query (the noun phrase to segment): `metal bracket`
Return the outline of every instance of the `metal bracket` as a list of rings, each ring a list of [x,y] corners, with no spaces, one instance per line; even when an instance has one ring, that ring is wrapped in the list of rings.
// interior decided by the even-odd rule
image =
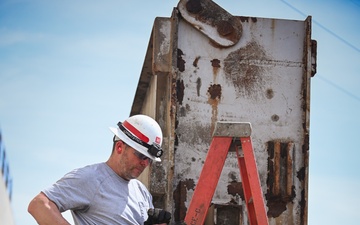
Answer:
[[[217,44],[223,47],[229,47],[235,45],[240,39],[242,32],[242,26],[240,20],[229,13],[211,0],[181,0],[178,4],[178,9],[183,18],[188,22],[195,28],[204,34]]]

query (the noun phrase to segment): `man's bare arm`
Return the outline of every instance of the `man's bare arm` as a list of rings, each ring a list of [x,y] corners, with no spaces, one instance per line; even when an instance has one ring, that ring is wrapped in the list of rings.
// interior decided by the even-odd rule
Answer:
[[[50,200],[45,194],[41,192],[31,201],[28,207],[28,211],[35,219],[39,225],[70,225],[70,224],[62,215],[55,203]]]

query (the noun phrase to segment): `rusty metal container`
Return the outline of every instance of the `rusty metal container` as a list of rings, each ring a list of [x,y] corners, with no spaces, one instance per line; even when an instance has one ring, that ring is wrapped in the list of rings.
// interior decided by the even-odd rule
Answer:
[[[150,115],[159,122],[164,134],[163,148],[165,152],[162,163],[153,163],[140,179],[146,184],[153,195],[155,206],[169,210],[174,214],[172,224],[179,224],[184,218],[203,165],[211,140],[216,121],[250,122],[252,126],[252,137],[262,190],[264,194],[269,224],[307,224],[309,148],[310,79],[316,73],[316,41],[311,40],[311,16],[304,21],[233,16],[211,1],[180,1],[170,18],[156,18],[154,24],[138,85],[131,111],[131,115],[140,113]],[[248,224],[237,160],[234,152],[229,152],[210,207],[206,224]]]

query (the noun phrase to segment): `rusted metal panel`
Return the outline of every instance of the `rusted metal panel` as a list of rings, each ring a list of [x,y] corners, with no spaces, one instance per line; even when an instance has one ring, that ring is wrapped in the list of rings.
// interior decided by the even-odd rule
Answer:
[[[307,224],[308,173],[310,94],[310,79],[316,71],[316,42],[311,39],[311,17],[303,21],[233,16],[241,25],[242,32],[239,41],[228,47],[221,47],[195,27],[175,9],[170,19],[162,18],[155,23],[145,60],[131,114],[143,112],[145,106],[159,122],[164,132],[164,161],[160,164],[153,164],[150,169],[150,189],[160,206],[173,212],[173,224],[184,219],[189,204],[209,147],[214,129],[217,121],[239,122],[250,122],[252,126],[251,133],[262,190],[265,195],[269,224]],[[220,214],[216,207],[212,211],[213,220],[225,221],[227,217],[239,218],[239,224],[247,224],[248,220],[246,215],[240,175],[235,152],[230,151],[226,160],[212,201],[213,205],[229,205],[230,208],[222,208]],[[149,103],[155,105],[155,109],[150,109]]]
[[[179,33],[187,33],[186,37],[179,35],[178,46],[182,53],[182,59],[186,65],[183,72],[179,73],[179,80],[184,88],[178,107],[182,113],[178,118],[178,127],[176,132],[179,139],[179,149],[183,149],[187,154],[180,153],[175,155],[184,165],[174,172],[188,179],[191,177],[196,180],[204,158],[215,122],[220,120],[233,121],[250,121],[253,126],[253,137],[263,192],[267,193],[268,155],[266,147],[267,141],[282,140],[293,144],[295,155],[286,172],[281,173],[283,164],[277,158],[275,166],[276,172],[275,193],[285,188],[288,200],[283,203],[285,207],[280,210],[279,214],[272,214],[271,207],[278,199],[267,198],[270,224],[299,224],[305,219],[295,216],[303,214],[306,207],[303,203],[304,181],[295,175],[302,172],[305,162],[303,147],[309,141],[306,137],[308,129],[302,125],[308,121],[303,106],[308,104],[308,96],[304,99],[304,88],[309,82],[309,77],[304,71],[306,65],[304,52],[308,51],[304,45],[307,39],[306,24],[302,21],[292,21],[258,18],[240,18],[244,30],[242,38],[234,47],[223,49],[216,48],[203,36],[196,32],[192,32],[193,28],[186,22],[179,24]],[[235,158],[229,157],[219,182],[218,188],[214,196],[213,201],[222,203],[233,202],[243,205],[242,200],[232,198],[227,192],[226,188],[229,182],[229,177],[236,168]],[[191,199],[192,191],[188,191],[188,200]],[[195,59],[197,67],[190,65]],[[193,162],[190,166],[187,162]],[[241,181],[238,176],[236,180]]]
[[[162,128],[163,134],[163,144],[164,154],[162,157],[162,163],[155,163],[151,164],[148,170],[144,171],[139,179],[148,187],[153,196],[154,206],[158,208],[163,208],[172,211],[173,205],[173,199],[172,186],[174,162],[173,156],[175,141],[174,135],[175,125],[174,115],[176,111],[173,106],[176,98],[173,90],[176,85],[172,83],[177,80],[173,78],[175,75],[173,68],[176,56],[176,40],[174,32],[177,32],[177,17],[172,15],[172,18],[156,18],[154,24],[139,81],[130,115],[139,114],[139,113],[148,115],[156,119]]]
[[[153,32],[152,36],[153,36],[152,67],[152,73],[158,75],[165,73],[169,73],[173,67],[171,62],[172,58],[171,25],[172,27],[171,21],[167,18],[163,18],[157,17],[154,22]]]

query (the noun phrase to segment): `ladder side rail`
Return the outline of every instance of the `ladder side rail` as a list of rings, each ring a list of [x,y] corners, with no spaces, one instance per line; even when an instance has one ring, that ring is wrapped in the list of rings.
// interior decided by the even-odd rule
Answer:
[[[242,146],[244,156],[244,160],[247,172],[247,176],[249,180],[250,190],[251,188],[252,202],[254,208],[256,219],[258,225],[268,225],[268,220],[265,205],[263,194],[261,187],[259,176],[252,144],[251,137],[240,137],[240,139]]]
[[[219,137],[215,136],[213,138],[208,152],[197,184],[194,191],[187,213],[184,220],[187,225],[203,225],[213,196],[219,180],[232,140],[232,137]]]
[[[236,146],[236,151],[238,162],[241,178],[242,185],[243,189],[246,207],[247,212],[250,225],[257,225],[255,212],[250,185],[248,177],[248,173],[246,167],[245,160],[243,154],[239,154],[239,150]]]

